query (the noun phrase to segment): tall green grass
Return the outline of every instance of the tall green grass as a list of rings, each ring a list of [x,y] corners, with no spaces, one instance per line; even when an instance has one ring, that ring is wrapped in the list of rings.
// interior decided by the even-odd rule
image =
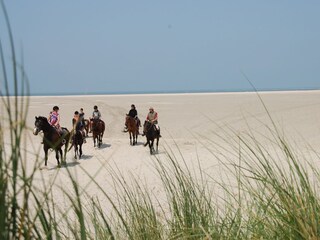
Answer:
[[[182,154],[173,154],[172,147],[166,147],[166,158],[153,157],[153,170],[160,180],[159,192],[155,192],[138,176],[132,173],[123,173],[104,164],[100,171],[109,171],[113,180],[113,191],[107,192],[94,176],[87,174],[100,193],[98,198],[90,197],[85,187],[78,185],[76,179],[67,167],[67,177],[72,189],[58,188],[55,181],[48,184],[45,180],[42,187],[34,181],[42,161],[37,154],[34,159],[36,163],[32,169],[27,171],[27,151],[23,143],[28,134],[26,123],[28,108],[28,81],[21,65],[16,60],[13,38],[4,4],[1,0],[1,7],[8,31],[11,59],[8,66],[1,41],[0,43],[1,77],[0,161],[0,239],[316,239],[320,238],[319,203],[319,172],[309,155],[301,154],[297,148],[292,148],[270,117],[271,123],[265,126],[269,133],[267,138],[258,137],[249,127],[248,133],[238,134],[234,131],[224,131],[217,143],[208,138],[203,144],[212,153],[212,159],[220,164],[233,180],[218,179],[200,165],[201,159],[197,159],[199,163],[195,173]],[[56,194],[64,195],[65,206],[57,206],[54,200]],[[102,200],[108,200],[109,208],[101,204]]]

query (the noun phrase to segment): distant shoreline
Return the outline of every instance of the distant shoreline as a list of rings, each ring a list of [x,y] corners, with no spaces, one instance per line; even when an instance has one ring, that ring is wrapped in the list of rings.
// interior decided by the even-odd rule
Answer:
[[[255,93],[256,91],[247,89],[248,90],[213,90],[185,91],[143,91],[111,92],[86,92],[88,93],[83,92],[69,93],[38,93],[26,95],[22,95],[25,96],[79,96],[100,96],[113,95],[111,96],[120,95],[165,95],[170,94],[168,95],[183,94],[208,94],[231,93]],[[291,92],[312,91],[316,91],[320,90],[320,89],[312,88],[308,88],[304,89],[258,89],[257,88],[257,92],[261,93],[270,92]],[[14,96],[13,94],[9,96]]]

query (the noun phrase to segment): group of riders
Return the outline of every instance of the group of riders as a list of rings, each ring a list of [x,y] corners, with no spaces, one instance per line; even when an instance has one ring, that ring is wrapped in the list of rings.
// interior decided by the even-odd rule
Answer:
[[[87,141],[85,139],[86,135],[84,129],[85,131],[85,125],[86,125],[84,116],[85,114],[82,107],[81,109],[80,107],[80,111],[81,112],[77,111],[74,112],[74,116],[72,120],[73,131],[80,131],[83,137],[84,143]],[[56,128],[59,133],[63,132],[62,131],[60,124],[59,106],[54,106],[48,117],[48,121],[50,125]],[[150,107],[146,119],[146,121],[151,122],[154,126],[160,137],[161,137],[160,133],[160,129],[158,123],[158,114],[154,109],[153,107]],[[90,133],[92,130],[92,125],[93,121],[99,121],[101,118],[101,114],[96,105],[95,105],[93,109],[94,109],[90,118],[89,125]],[[134,104],[132,104],[128,114],[127,115],[135,119],[137,126],[137,128],[141,127],[141,123],[139,118],[138,117],[138,113]],[[142,136],[144,136],[146,131],[144,128]],[[126,125],[124,131],[127,131],[127,127]]]

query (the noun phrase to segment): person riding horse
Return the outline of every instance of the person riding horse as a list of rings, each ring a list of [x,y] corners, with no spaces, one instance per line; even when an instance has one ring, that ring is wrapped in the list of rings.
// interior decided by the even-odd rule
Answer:
[[[85,120],[84,116],[85,114],[83,110],[83,108],[80,108],[79,118],[82,123],[83,126],[85,126],[85,121],[83,120]]]
[[[72,122],[74,134],[77,132],[75,131],[80,131],[81,134],[83,138],[83,143],[86,143],[85,136],[86,135],[84,131],[84,125],[82,120],[78,111],[75,111],[74,114],[74,118],[73,116]]]
[[[59,107],[58,106],[54,106],[52,111],[50,111],[49,116],[47,118],[48,122],[51,126],[55,128],[59,136],[61,136],[66,133],[64,131],[61,127],[60,124],[60,116],[58,112],[59,111]],[[43,141],[40,143],[43,144]]]
[[[138,117],[138,113],[134,104],[133,105],[132,103],[131,108],[128,114],[126,115],[129,116],[135,119],[136,124],[138,128],[138,131],[140,126],[141,128],[141,123],[139,118]],[[128,127],[125,123],[125,127],[124,131],[126,132],[128,131]]]
[[[99,111],[97,106],[95,104],[94,109],[94,110],[92,114],[92,118],[90,118],[90,126],[91,124],[90,128],[90,132],[92,132],[92,125],[93,121],[99,121],[101,119],[101,115],[100,111]]]
[[[149,113],[147,114],[146,121],[152,123],[155,127],[155,128],[157,131],[159,135],[159,137],[161,137],[160,132],[160,128],[158,124],[158,113],[154,111],[154,108],[152,107],[149,108]],[[143,132],[142,136],[144,136],[146,133],[146,129],[144,129]]]
[[[62,135],[62,130],[60,126],[60,116],[58,112],[59,111],[59,107],[58,106],[54,106],[52,111],[50,113],[48,119],[49,124],[55,128],[60,135]]]

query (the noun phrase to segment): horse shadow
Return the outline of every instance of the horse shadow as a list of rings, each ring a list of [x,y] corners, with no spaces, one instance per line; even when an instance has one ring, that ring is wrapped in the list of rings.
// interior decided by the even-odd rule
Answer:
[[[50,171],[59,169],[60,168],[60,169],[70,167],[74,167],[80,164],[78,161],[69,161],[65,163],[61,163],[60,167],[59,166],[55,166],[51,168],[48,169],[47,167],[42,167],[41,170],[45,170],[46,169]]]
[[[85,155],[83,154],[80,159],[76,159],[79,160],[88,160],[94,157],[92,156],[94,155]]]
[[[145,142],[142,142],[140,141],[136,143],[135,146],[141,146],[145,144]]]
[[[100,147],[99,148],[99,149],[103,149],[111,147],[111,144],[108,144],[102,143]]]
[[[72,167],[76,166],[80,164],[78,161],[71,161],[67,162],[67,163],[62,165],[62,167],[66,168],[67,167]]]

